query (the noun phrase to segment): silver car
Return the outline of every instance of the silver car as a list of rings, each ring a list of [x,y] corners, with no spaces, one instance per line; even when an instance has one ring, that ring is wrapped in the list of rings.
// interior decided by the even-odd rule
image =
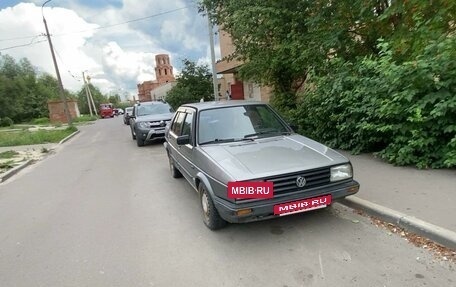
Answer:
[[[204,222],[209,229],[217,229],[223,227],[227,222],[234,223],[248,222],[267,219],[325,207],[337,200],[356,193],[359,189],[359,183],[354,181],[352,167],[348,159],[335,151],[319,143],[294,132],[289,126],[269,105],[259,102],[235,101],[190,103],[179,107],[171,122],[166,128],[164,145],[168,156],[171,173],[174,178],[183,176],[199,194]],[[269,198],[233,198],[233,185],[252,185],[269,184],[273,184],[273,195]]]

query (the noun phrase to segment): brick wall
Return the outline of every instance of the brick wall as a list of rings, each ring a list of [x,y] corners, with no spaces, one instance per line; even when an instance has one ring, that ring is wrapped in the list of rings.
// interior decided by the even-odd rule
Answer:
[[[58,100],[54,100],[52,101],[48,101],[49,117],[51,123],[67,123],[67,119],[64,110],[64,106],[63,101]],[[76,100],[67,100],[67,104],[69,109],[70,114],[72,118],[76,118],[80,116],[79,108]]]

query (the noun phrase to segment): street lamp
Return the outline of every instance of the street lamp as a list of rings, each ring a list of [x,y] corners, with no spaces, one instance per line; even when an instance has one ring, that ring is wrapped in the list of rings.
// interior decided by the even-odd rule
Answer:
[[[46,31],[46,34],[49,44],[54,65],[56,72],[61,100],[63,101],[64,107],[64,112],[66,116],[68,124],[72,125],[72,120],[69,111],[62,82],[59,70],[55,56],[54,51],[47,24],[46,20],[44,16],[44,8],[45,4],[46,4],[52,0],[46,0],[41,7],[42,16]]]

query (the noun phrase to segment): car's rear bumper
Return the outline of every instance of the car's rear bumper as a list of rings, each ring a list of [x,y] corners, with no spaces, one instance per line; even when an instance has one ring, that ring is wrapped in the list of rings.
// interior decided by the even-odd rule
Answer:
[[[232,223],[239,223],[263,220],[278,217],[280,215],[274,215],[274,206],[278,204],[287,203],[305,199],[328,195],[332,195],[332,202],[357,193],[359,189],[359,183],[353,180],[348,182],[337,184],[338,185],[327,186],[310,190],[305,190],[300,192],[296,192],[271,199],[238,202],[234,203],[218,197],[213,198],[215,205],[221,217],[225,220]],[[251,213],[244,215],[237,215],[237,212],[241,210],[247,210],[251,208]]]

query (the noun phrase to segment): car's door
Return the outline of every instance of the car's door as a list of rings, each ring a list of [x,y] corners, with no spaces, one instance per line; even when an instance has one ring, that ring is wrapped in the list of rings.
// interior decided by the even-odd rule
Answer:
[[[167,139],[171,147],[171,152],[174,159],[179,169],[186,178],[190,180],[192,178],[196,175],[195,169],[193,163],[193,149],[195,141],[194,136],[194,110],[189,108],[182,108],[178,110],[170,128],[169,135]],[[179,145],[177,143],[177,138],[181,136],[186,136],[187,134],[189,137],[189,144]]]
[[[185,110],[179,109],[176,113],[172,121],[167,138],[165,139],[169,142],[170,147],[169,151],[171,156],[174,161],[175,166],[180,170],[184,169],[183,168],[181,163],[183,160],[180,149],[180,147],[177,143],[177,137],[181,135],[183,123],[185,119]]]
[[[186,109],[186,115],[182,127],[181,136],[189,136],[189,143],[184,145],[180,145],[180,151],[182,155],[183,160],[182,161],[182,166],[185,171],[187,178],[192,182],[196,175],[197,171],[194,164],[194,152],[195,140],[194,136],[195,122],[195,111],[192,109]]]

